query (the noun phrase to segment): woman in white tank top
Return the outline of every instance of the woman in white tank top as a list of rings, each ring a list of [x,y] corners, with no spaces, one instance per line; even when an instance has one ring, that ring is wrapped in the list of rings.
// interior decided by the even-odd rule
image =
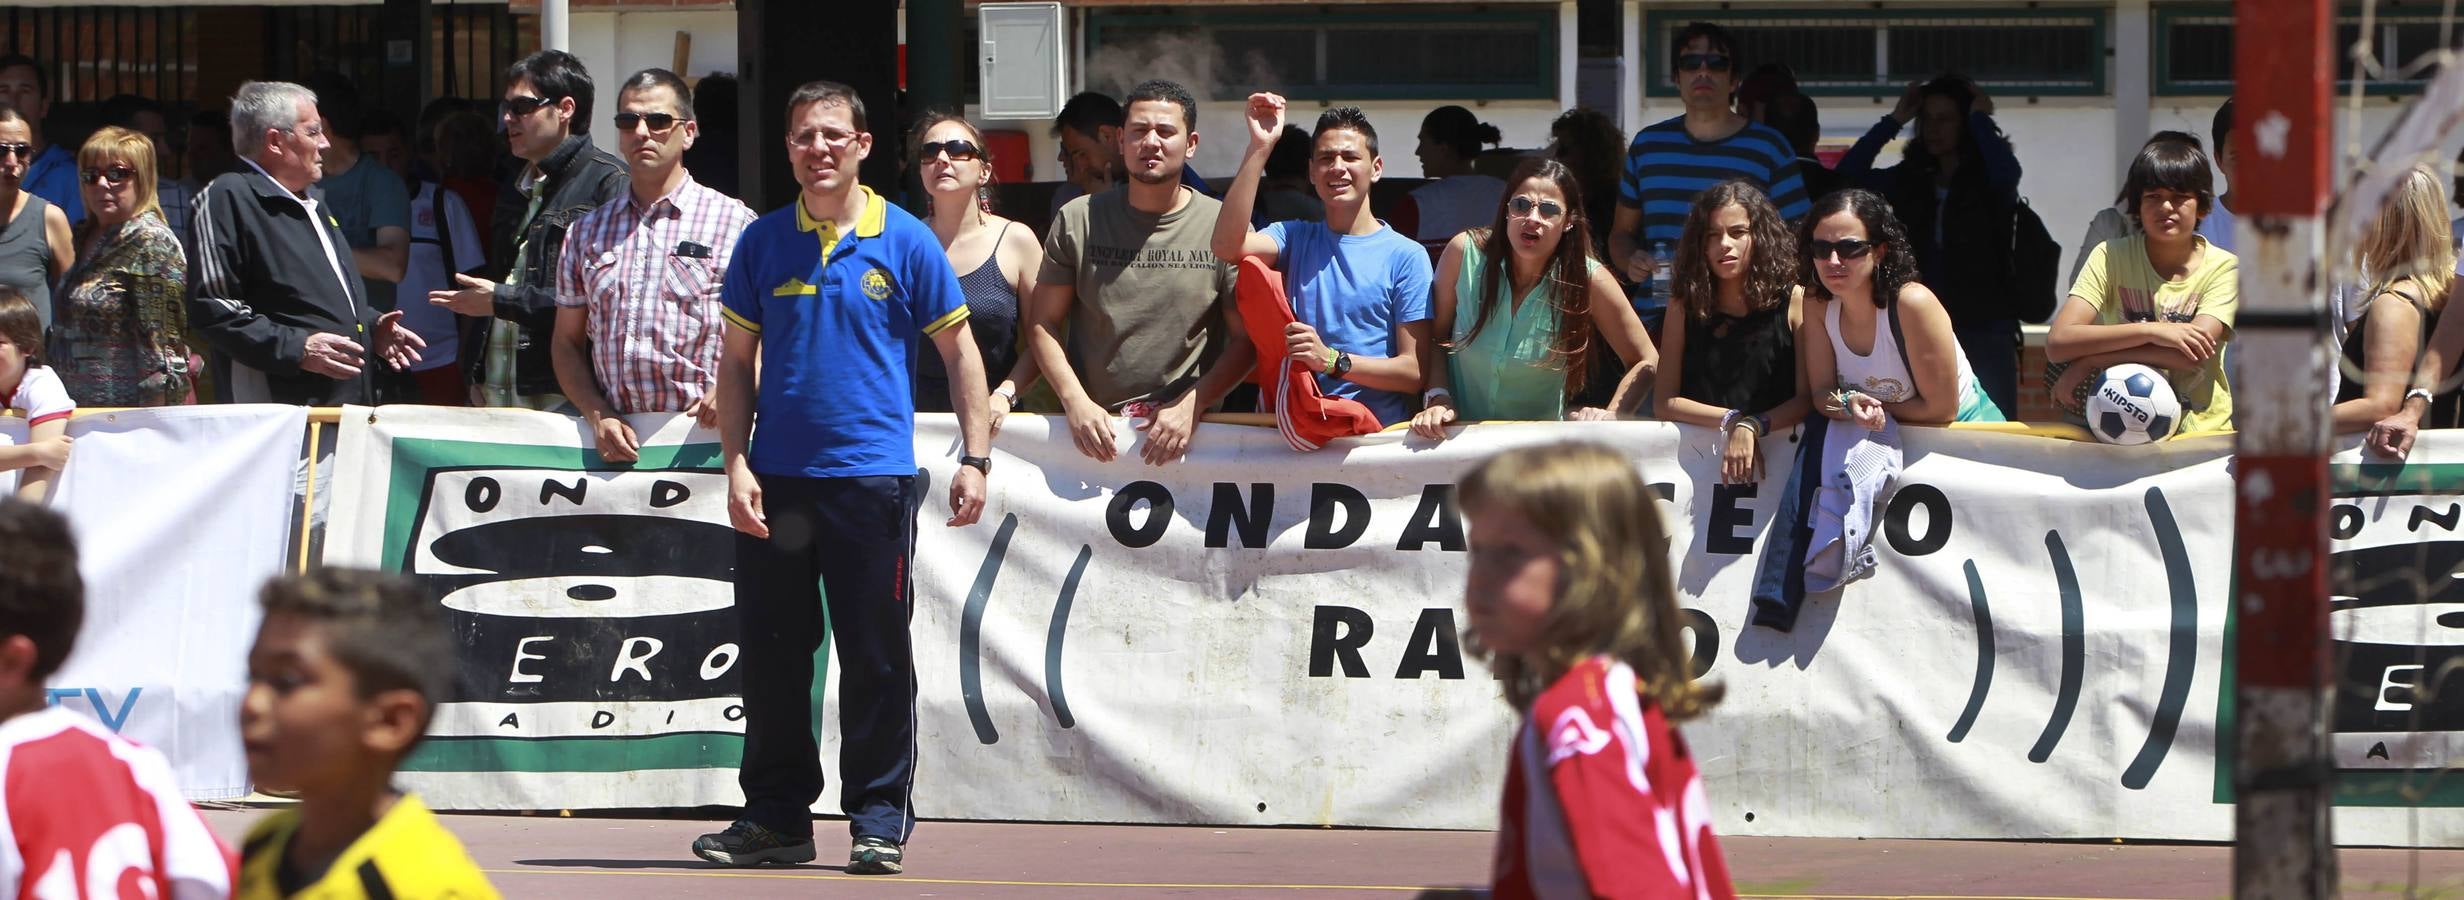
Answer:
[[[1916,280],[1916,264],[1903,229],[1879,195],[1851,189],[1824,197],[1807,216],[1800,243],[1808,260],[1807,299],[1821,308],[1806,324],[1822,334],[1802,344],[1809,387],[1817,410],[1830,418],[1853,420],[1879,430],[1886,418],[1906,424],[1941,424],[1953,421],[2004,421],[1968,366],[1941,300]]]

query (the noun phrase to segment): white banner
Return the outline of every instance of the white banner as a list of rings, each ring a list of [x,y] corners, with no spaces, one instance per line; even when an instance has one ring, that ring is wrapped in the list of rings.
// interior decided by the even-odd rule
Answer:
[[[1907,469],[1883,507],[1878,575],[1810,602],[1792,634],[1745,626],[1756,558],[1789,466],[1777,453],[1760,489],[1719,488],[1709,434],[1656,423],[1476,425],[1439,444],[1386,433],[1296,455],[1269,429],[1205,425],[1187,462],[1160,468],[1080,457],[1057,419],[1013,417],[999,440],[986,520],[966,530],[941,525],[956,442],[952,419],[923,416],[917,441],[925,500],[918,531],[919,815],[940,818],[1477,828],[1492,826],[1511,715],[1483,667],[1461,654],[1462,533],[1450,486],[1477,459],[1516,447],[1580,436],[1625,448],[1664,497],[1697,666],[1729,692],[1712,716],[1686,727],[1724,833],[1822,836],[2229,839],[2231,781],[2217,755],[2232,541],[2226,437],[2127,449],[1971,431],[1906,430]],[[442,807],[563,808],[731,804],[739,734],[722,563],[729,547],[713,438],[662,418],[642,420],[644,464],[602,467],[575,420],[533,413],[391,410],[348,413],[328,558],[415,572],[433,582],[462,629],[462,686],[409,779]],[[2338,838],[2360,843],[2464,844],[2464,789],[2434,776],[2464,738],[2460,701],[2410,693],[2443,653],[2450,555],[2418,535],[2460,524],[2448,510],[2464,478],[2464,442],[2433,434],[2405,468],[2340,465],[2339,561],[2376,574],[2337,615],[2347,676]],[[623,568],[591,559],[645,557]]]
[[[67,431],[76,444],[50,505],[68,517],[77,539],[86,594],[85,617],[73,654],[49,682],[49,702],[90,714],[124,736],[163,751],[174,764],[178,782],[191,799],[229,799],[251,792],[237,724],[246,683],[246,654],[259,623],[258,586],[282,570],[292,550],[292,484],[302,454],[306,409],[280,406],[199,406],[111,412],[74,418]],[[24,420],[0,418],[0,444],[24,440]]]

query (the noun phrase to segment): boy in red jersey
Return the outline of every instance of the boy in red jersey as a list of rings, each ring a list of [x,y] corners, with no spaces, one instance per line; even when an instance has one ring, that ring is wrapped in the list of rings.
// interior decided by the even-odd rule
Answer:
[[[177,790],[168,761],[158,752],[131,744],[87,717],[46,705],[45,681],[69,655],[83,617],[83,587],[67,522],[57,515],[32,504],[0,499],[0,900],[138,896],[177,900],[228,897],[234,880],[234,860]]]

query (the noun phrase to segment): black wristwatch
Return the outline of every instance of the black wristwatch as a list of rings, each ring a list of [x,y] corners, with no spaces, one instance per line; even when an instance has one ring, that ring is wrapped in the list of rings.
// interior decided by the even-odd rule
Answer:
[[[988,476],[992,461],[989,457],[961,455],[958,460],[960,465],[976,468],[980,472]]]
[[[1331,369],[1332,374],[1339,378],[1347,377],[1353,366],[1353,360],[1351,355],[1337,348],[1334,362]]]

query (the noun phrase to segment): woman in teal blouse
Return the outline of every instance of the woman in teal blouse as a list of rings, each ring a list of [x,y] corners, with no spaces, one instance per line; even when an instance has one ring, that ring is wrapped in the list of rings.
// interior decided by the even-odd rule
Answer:
[[[1424,409],[1412,421],[1414,434],[1443,440],[1447,424],[1459,421],[1500,420],[1546,421],[1614,419],[1612,411],[1589,407],[1567,410],[1567,398],[1580,392],[1603,336],[1621,360],[1633,361],[1611,402],[1615,411],[1630,411],[1652,382],[1658,354],[1612,273],[1592,257],[1579,186],[1570,170],[1552,159],[1531,159],[1516,169],[1491,227],[1466,231],[1448,243],[1431,286],[1435,332],[1444,339],[1423,353]]]

